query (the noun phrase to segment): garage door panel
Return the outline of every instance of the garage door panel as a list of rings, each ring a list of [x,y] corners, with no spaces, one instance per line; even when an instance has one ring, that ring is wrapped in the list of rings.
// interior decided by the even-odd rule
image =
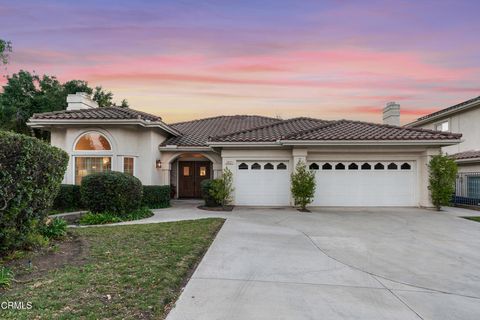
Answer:
[[[401,170],[400,165],[406,162],[395,162],[398,168],[395,170],[388,170],[387,166],[390,162],[382,161],[384,168],[383,170],[373,170],[374,166],[378,162],[372,161],[370,162],[372,170],[322,170],[322,163],[318,163],[320,170],[315,170],[316,176],[317,187],[314,201],[311,205],[318,206],[416,206],[416,174],[414,162],[408,162],[411,169],[407,170]],[[351,161],[345,163],[347,169]],[[359,169],[363,161],[358,161]],[[335,168],[336,163],[331,163],[333,168]]]
[[[290,197],[290,170],[288,161],[275,162],[271,161],[254,162],[238,161],[235,179],[235,205],[242,205],[275,206],[282,206],[289,205]],[[252,167],[255,164],[260,164],[260,170],[253,170]],[[284,170],[277,167],[282,163],[288,167]],[[273,165],[273,169],[264,169],[269,166]],[[249,169],[239,169],[240,166],[245,167]]]

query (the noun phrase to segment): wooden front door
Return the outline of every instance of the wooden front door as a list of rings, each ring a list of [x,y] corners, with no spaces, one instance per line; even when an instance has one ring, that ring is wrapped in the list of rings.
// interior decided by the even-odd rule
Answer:
[[[179,198],[200,198],[201,194],[200,183],[206,179],[210,179],[210,162],[204,161],[179,161]]]

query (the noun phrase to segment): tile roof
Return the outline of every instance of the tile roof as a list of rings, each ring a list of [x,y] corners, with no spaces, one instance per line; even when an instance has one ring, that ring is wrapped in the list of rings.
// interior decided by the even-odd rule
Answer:
[[[210,139],[211,141],[226,142],[270,142],[278,140],[287,135],[296,133],[330,123],[330,121],[301,117],[281,121],[263,126],[240,131],[230,134],[213,137]]]
[[[30,119],[67,120],[110,119],[122,120],[129,119],[138,119],[148,121],[162,121],[161,117],[147,113],[128,108],[112,107],[104,107],[102,108],[97,108],[74,110],[66,110],[34,114]]]
[[[452,158],[456,160],[465,160],[469,159],[480,158],[480,150],[471,150],[467,151],[461,152],[451,155]]]
[[[162,145],[163,146],[169,145],[190,146],[206,146],[209,137],[228,134],[243,130],[275,123],[282,121],[274,118],[252,115],[235,115],[233,116],[220,116],[171,124],[169,126],[182,133],[182,136],[174,137],[166,140]]]
[[[299,141],[312,140],[324,141],[335,140],[348,140],[352,141],[365,140],[442,140],[460,139],[461,135],[453,133],[414,128],[400,127],[389,125],[347,120],[329,121],[305,118],[295,118],[277,123],[262,127],[213,138],[210,141],[217,142],[260,142],[282,140],[295,140]]]
[[[371,123],[358,121],[342,120],[334,121],[327,125],[305,131],[297,134],[284,137],[284,140],[445,140],[458,139],[463,135],[454,133],[436,131],[424,129],[402,127],[383,124]]]
[[[422,121],[427,119],[436,117],[453,110],[458,109],[464,106],[474,102],[480,102],[480,96],[477,97],[463,102],[462,102],[453,106],[448,107],[443,109],[418,118],[416,121]]]

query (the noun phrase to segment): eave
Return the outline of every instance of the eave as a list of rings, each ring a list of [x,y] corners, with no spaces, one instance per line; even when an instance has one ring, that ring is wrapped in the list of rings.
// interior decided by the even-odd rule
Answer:
[[[471,108],[480,106],[480,105],[479,101],[474,101],[470,103],[465,105],[448,111],[442,112],[434,116],[429,117],[425,119],[414,121],[403,126],[407,127],[417,127],[421,125],[437,121],[453,114],[460,113],[466,110]]]

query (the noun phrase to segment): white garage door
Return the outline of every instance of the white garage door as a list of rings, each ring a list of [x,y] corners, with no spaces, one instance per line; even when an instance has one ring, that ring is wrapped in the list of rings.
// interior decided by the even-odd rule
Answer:
[[[235,184],[235,205],[266,206],[284,206],[289,205],[290,199],[290,165],[288,161],[238,161],[236,165]]]
[[[416,167],[414,161],[385,161],[358,161],[310,162],[308,167],[316,172],[316,180],[317,186],[313,206],[417,206],[416,195]]]

